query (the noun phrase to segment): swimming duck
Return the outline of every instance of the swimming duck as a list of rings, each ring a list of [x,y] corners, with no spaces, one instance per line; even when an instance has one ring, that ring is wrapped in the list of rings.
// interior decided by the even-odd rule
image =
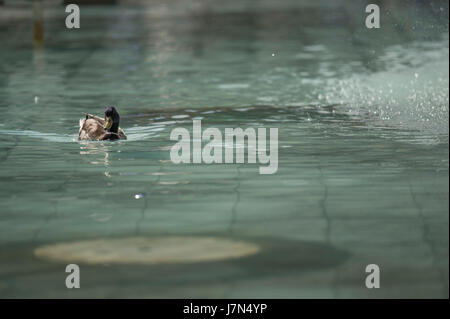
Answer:
[[[103,119],[97,116],[82,112],[86,115],[85,119],[80,119],[79,124],[80,126],[78,140],[112,140],[125,139],[127,138],[123,131],[119,126],[120,117],[117,111],[114,106],[110,106],[105,109],[105,118]]]

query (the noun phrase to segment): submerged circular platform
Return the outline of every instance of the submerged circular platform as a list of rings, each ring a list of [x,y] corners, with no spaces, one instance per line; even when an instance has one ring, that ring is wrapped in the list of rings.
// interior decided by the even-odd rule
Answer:
[[[73,263],[96,264],[147,264],[190,263],[216,261],[243,257],[255,254],[260,251],[260,247],[253,243],[217,237],[173,236],[165,236],[163,237],[134,237],[110,239],[96,239],[54,244],[38,247],[34,252],[35,256],[43,259]]]

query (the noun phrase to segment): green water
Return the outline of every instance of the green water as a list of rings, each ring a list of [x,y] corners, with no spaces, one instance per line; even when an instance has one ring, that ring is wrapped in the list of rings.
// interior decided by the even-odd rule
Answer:
[[[0,6],[0,298],[60,297],[227,298],[351,298],[448,297],[448,245],[449,165],[448,140],[449,74],[448,3],[438,1],[431,7],[407,1],[403,8],[388,1],[383,6],[381,30],[364,28],[364,3],[336,1],[228,1],[219,6],[205,1],[157,1],[145,4],[81,7],[81,29],[65,30],[63,6],[46,6],[44,47],[34,49],[30,37],[32,27],[27,6]],[[65,263],[35,258],[33,250],[43,245],[89,239],[186,235],[222,237],[257,243],[263,250],[258,256],[225,261],[154,266],[132,265],[81,265],[81,290],[65,288]],[[170,160],[170,132],[177,126],[191,130],[193,118],[202,119],[202,127],[254,127],[277,127],[279,139],[278,172],[273,175],[259,175],[258,164],[173,164]],[[128,140],[116,142],[77,142],[78,122],[82,111],[101,115],[106,105],[116,105]],[[365,288],[365,266],[374,263],[381,267],[381,289]]]

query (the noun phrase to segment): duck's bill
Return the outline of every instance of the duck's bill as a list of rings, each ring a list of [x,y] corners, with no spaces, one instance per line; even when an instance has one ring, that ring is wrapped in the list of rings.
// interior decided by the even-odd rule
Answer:
[[[112,119],[110,117],[106,117],[105,122],[104,129],[107,130],[111,128],[113,123]]]

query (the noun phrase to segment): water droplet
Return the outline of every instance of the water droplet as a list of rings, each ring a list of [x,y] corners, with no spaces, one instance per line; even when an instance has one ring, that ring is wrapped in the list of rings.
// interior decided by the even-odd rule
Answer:
[[[135,199],[140,199],[144,197],[146,195],[142,193],[137,193],[139,194],[135,194],[134,198],[135,196]]]

